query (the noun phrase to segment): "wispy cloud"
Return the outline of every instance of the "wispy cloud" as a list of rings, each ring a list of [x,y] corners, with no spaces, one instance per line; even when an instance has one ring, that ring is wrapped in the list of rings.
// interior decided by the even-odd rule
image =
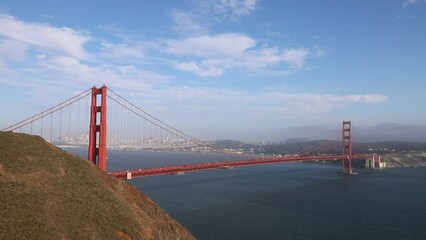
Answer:
[[[294,112],[305,113],[326,112],[351,104],[372,104],[381,103],[387,101],[388,97],[384,95],[380,94],[365,94],[343,95],[322,94],[310,93],[289,93],[272,91],[268,91],[259,95],[259,98],[265,101],[272,101],[279,102],[284,109],[283,110]]]
[[[154,59],[156,54],[147,56],[147,52],[151,53],[157,51],[165,60],[161,63],[180,71],[189,72],[202,77],[215,77],[223,75],[226,71],[243,70],[244,74],[259,76],[263,75],[274,76],[286,76],[304,68],[309,58],[319,56],[322,50],[316,47],[310,49],[301,47],[297,48],[282,49],[259,44],[257,40],[242,33],[207,34],[178,38],[160,39],[156,42],[145,42],[140,39],[128,37],[122,32],[122,41],[111,42],[90,37],[90,33],[65,27],[57,27],[40,23],[29,23],[7,15],[0,15],[0,47],[2,68],[7,69],[8,64],[14,61],[22,61],[28,58],[32,64],[24,65],[14,71],[37,73],[38,77],[50,78],[48,74],[56,78],[74,82],[78,79],[84,82],[101,81],[115,83],[120,79],[127,84],[115,84],[120,87],[132,86],[138,82],[145,86],[157,82],[161,83],[171,77],[165,75],[143,70],[137,65],[144,59],[149,58]],[[228,6],[240,6],[239,3],[230,2],[219,2]],[[93,46],[90,52],[84,46],[89,40]],[[247,2],[249,7],[256,2]],[[133,69],[130,73],[129,69]]]
[[[222,3],[226,10],[227,9],[234,14],[239,16],[249,14],[255,10],[256,4],[256,0],[221,0]]]
[[[1,38],[11,41],[16,41],[20,43],[25,44],[32,48],[39,49],[56,54],[61,54],[71,56],[80,59],[87,59],[88,54],[83,45],[88,42],[91,38],[88,34],[80,32],[70,28],[64,27],[61,28],[39,23],[27,23],[8,15],[0,15],[0,34]]]
[[[219,18],[235,19],[241,17],[239,16],[247,15],[253,12],[256,8],[256,0],[212,0],[214,1],[208,0],[201,0],[199,1],[194,1],[194,3],[197,7],[197,8],[216,16]]]
[[[195,35],[204,34],[208,32],[208,28],[205,23],[205,22],[201,20],[199,16],[193,12],[189,11],[185,11],[176,9],[172,9],[169,14],[170,17],[176,25],[172,28],[178,33],[188,35]]]
[[[0,37],[0,57],[1,55],[0,60],[2,58],[9,61],[21,61],[25,59],[29,46],[21,41],[17,41],[12,39],[1,39]]]
[[[309,55],[310,54],[308,50],[303,48],[298,48],[300,49],[291,49],[285,50],[282,57],[283,57],[283,61],[284,61],[289,64],[295,69],[300,69],[304,67],[305,63],[306,60]]]
[[[404,0],[402,4],[403,7],[407,7],[407,6],[419,3],[425,3],[426,1],[422,0]]]
[[[414,19],[417,17],[413,14],[407,13],[408,12],[404,12],[398,15],[397,16],[398,19]]]
[[[34,89],[40,89],[43,85],[47,87],[54,85],[72,89],[81,85],[108,84],[118,89],[131,89],[138,90],[147,89],[168,82],[171,77],[142,69],[133,65],[145,57],[145,44],[140,41],[127,41],[116,43],[92,38],[89,33],[66,27],[60,27],[39,23],[25,22],[14,17],[6,15],[0,15],[0,67],[2,74],[2,83],[17,86],[22,86]],[[95,47],[88,51],[85,44],[90,41]]]
[[[191,37],[184,39],[174,40],[164,40],[166,47],[165,51],[170,53],[182,55],[190,55],[199,57],[230,56],[234,56],[238,55],[242,53],[248,49],[253,47],[257,44],[255,40],[245,35],[236,33],[227,33],[229,34],[211,35],[203,35],[195,37]]]
[[[388,97],[379,93],[371,94],[337,95],[333,94],[321,94],[305,92],[294,93],[282,91],[266,89],[259,89],[259,91],[251,92],[239,89],[204,87],[180,86],[176,87],[158,90],[154,92],[145,93],[147,97],[158,100],[157,104],[163,108],[152,110],[160,117],[167,117],[171,121],[182,122],[182,126],[186,126],[185,123],[190,121],[195,123],[191,125],[191,132],[199,126],[202,130],[200,134],[207,134],[212,135],[218,138],[224,138],[224,131],[231,131],[234,136],[237,129],[243,125],[252,126],[256,125],[260,122],[264,125],[281,126],[283,121],[290,121],[303,118],[315,119],[322,114],[329,113],[339,109],[344,109],[356,105],[364,105],[379,104],[387,101]],[[226,121],[228,126],[232,126],[235,128],[226,130],[226,126],[216,123]],[[215,126],[215,132],[207,132],[208,127]],[[203,119],[203,121],[193,121],[193,119]],[[180,119],[172,119],[177,115]],[[242,134],[241,131],[236,134]]]
[[[263,47],[258,45],[256,40],[248,36],[237,33],[229,33],[218,35],[205,35],[180,39],[176,39],[164,40],[165,47],[163,49],[166,53],[178,55],[182,57],[173,62],[173,67],[179,70],[190,72],[203,77],[212,77],[222,75],[226,70],[237,69],[243,69],[248,73],[257,75],[271,73],[271,75],[277,75],[277,73],[284,73],[281,75],[287,75],[293,72],[304,68],[307,60],[312,57],[317,57],[325,54],[325,51],[318,48],[309,49],[305,48],[298,48],[280,49],[276,47]],[[269,68],[278,66],[279,64],[282,69],[273,71]]]
[[[223,69],[219,67],[217,67],[213,64],[198,63],[193,61],[189,62],[177,62],[172,65],[175,69],[187,72],[190,72],[202,77],[212,77],[219,76],[223,74]]]
[[[213,25],[228,20],[237,21],[244,15],[248,15],[257,9],[257,0],[195,0],[189,2],[189,9],[184,10],[174,9],[170,11],[170,17],[175,23],[174,29],[179,31],[179,38],[162,39],[163,46],[159,48],[163,53],[167,53],[171,65],[174,69],[192,73],[201,77],[216,77],[224,74],[229,70],[241,70],[251,76],[286,76],[305,68],[307,62],[310,58],[324,56],[326,51],[316,46],[311,48],[303,47],[281,48],[277,46],[271,46],[243,33],[231,32],[216,34],[210,34],[209,28]]]
[[[83,86],[106,84],[111,88],[141,97],[144,101],[156,103],[154,107],[166,109],[168,114],[185,119],[185,111],[191,111],[187,116],[198,116],[215,115],[215,118],[228,118],[236,124],[246,121],[255,114],[280,121],[285,117],[323,113],[351,105],[360,104],[373,104],[386,102],[388,97],[381,94],[363,94],[341,95],[308,93],[310,92],[295,93],[266,89],[258,89],[252,92],[239,89],[212,87],[186,86],[169,75],[150,71],[137,61],[124,61],[128,59],[144,59],[158,56],[165,59],[164,64],[157,68],[165,67],[165,72],[173,69],[192,73],[202,77],[212,77],[224,75],[226,71],[241,70],[242,74],[284,76],[305,69],[310,59],[324,55],[325,51],[318,47],[297,47],[285,48],[267,45],[244,33],[236,33],[185,35],[178,38],[154,39],[148,42],[123,35],[122,39],[115,42],[93,38],[88,32],[62,27],[57,27],[45,24],[25,22],[10,16],[0,15],[0,70],[4,70],[0,82],[29,89],[36,89],[40,96],[41,91],[63,93],[53,88],[74,91]],[[12,68],[13,61],[23,61]],[[91,47],[85,45],[90,41]],[[258,117],[252,121],[260,121]]]
[[[192,102],[191,106],[205,106],[208,111],[222,111],[223,104],[238,105],[229,109],[252,109],[250,113],[254,113],[261,109],[265,110],[274,111],[278,110],[282,114],[308,114],[332,111],[338,108],[352,104],[376,104],[386,102],[389,98],[385,95],[376,93],[372,94],[335,95],[331,94],[303,93],[291,93],[265,89],[255,93],[242,90],[217,88],[180,86],[156,92],[166,101],[179,101],[184,103]]]
[[[426,3],[426,0],[404,0],[402,3],[402,7],[407,10],[402,12],[396,16],[399,19],[407,19],[411,20],[416,19],[416,15],[410,12],[409,13],[409,9],[412,9],[415,5],[418,5]],[[411,7],[412,5],[413,7]]]
[[[170,76],[163,75],[156,73],[139,69],[130,65],[111,65],[91,66],[82,62],[77,59],[69,57],[53,57],[41,59],[38,63],[38,71],[42,72],[48,79],[54,79],[63,83],[70,83],[71,85],[82,84],[88,85],[99,84],[106,84],[114,88],[119,89],[138,91],[146,90],[158,85],[166,83],[170,80]]]
[[[107,41],[103,41],[100,43],[101,47],[101,55],[108,58],[123,60],[131,60],[140,59],[144,58],[145,54],[144,43],[140,42],[130,42],[112,43]]]
[[[188,9],[171,9],[169,12],[169,16],[175,24],[173,28],[177,33],[192,36],[200,35],[209,33],[209,27],[215,23],[229,20],[238,21],[242,16],[251,14],[256,8],[256,0],[194,0],[188,2]]]
[[[38,55],[31,65],[18,69],[14,69],[4,66],[4,70],[0,82],[12,86],[16,86],[31,89],[31,94],[37,94],[48,90],[52,92],[60,92],[61,97],[65,91],[73,93],[81,89],[82,85],[86,87],[95,85],[99,86],[105,84],[114,89],[135,93],[147,91],[164,86],[171,80],[170,76],[161,74],[154,72],[141,69],[132,65],[90,65],[75,58],[64,56],[57,56],[49,57],[45,55]],[[2,69],[2,65],[0,60],[0,69]]]

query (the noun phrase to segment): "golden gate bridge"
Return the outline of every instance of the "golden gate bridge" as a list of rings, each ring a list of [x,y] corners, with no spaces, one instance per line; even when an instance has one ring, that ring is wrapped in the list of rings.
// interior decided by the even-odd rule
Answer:
[[[107,171],[107,149],[134,149],[172,151],[210,152],[229,153],[228,151],[214,147],[204,141],[199,140],[169,125],[148,113],[104,85],[99,88],[94,87],[78,94],[46,110],[3,129],[1,131],[13,131],[39,135],[49,142],[58,146],[71,146],[88,147],[88,160],[99,167],[102,171]],[[352,163],[354,159],[369,159],[372,165],[376,165],[376,160],[380,161],[380,157],[373,154],[353,154],[352,149],[352,126],[351,121],[343,121],[342,128],[342,155],[319,155],[312,156],[306,155],[319,150],[328,142],[323,141],[293,156],[275,157],[266,157],[262,156],[254,159],[192,164],[139,169],[127,169],[120,171],[114,171],[108,173],[121,179],[129,179],[137,177],[171,174],[177,174],[194,171],[217,169],[226,169],[236,167],[275,163],[298,162],[326,160],[331,161],[342,161],[342,173],[353,174]]]

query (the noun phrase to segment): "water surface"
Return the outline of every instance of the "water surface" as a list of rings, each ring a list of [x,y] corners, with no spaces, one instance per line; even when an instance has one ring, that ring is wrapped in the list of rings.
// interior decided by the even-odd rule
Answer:
[[[358,175],[344,175],[336,173],[341,169],[339,165],[316,163],[279,163],[275,164],[236,168],[231,170],[215,170],[187,173],[181,176],[171,175],[133,179],[129,181],[148,195],[199,239],[338,239],[426,239],[426,168],[414,168],[375,170],[358,169]],[[130,151],[109,151],[108,170],[117,170],[189,163],[239,159],[238,156],[230,155],[183,153]]]

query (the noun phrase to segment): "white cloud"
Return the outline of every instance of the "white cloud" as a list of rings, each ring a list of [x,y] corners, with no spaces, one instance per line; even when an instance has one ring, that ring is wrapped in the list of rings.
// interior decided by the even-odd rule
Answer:
[[[14,17],[6,15],[0,15],[0,36],[10,41],[17,41],[36,48],[41,51],[46,51],[52,53],[66,55],[80,59],[84,59],[88,57],[88,54],[85,50],[83,45],[91,39],[89,36],[73,29],[65,27],[59,28],[45,24],[24,22],[19,20]]]
[[[7,72],[9,70],[8,68],[2,59],[0,57],[0,72],[3,73]],[[6,82],[5,79],[1,79],[0,77],[0,82]]]
[[[189,2],[190,4],[190,9],[186,10],[178,9],[171,9],[169,12],[169,16],[176,25],[172,28],[178,33],[193,36],[205,34],[209,33],[209,26],[217,22],[221,22],[227,20],[238,20],[241,16],[250,14],[256,9],[256,0],[194,0]]]
[[[387,96],[380,94],[363,94],[345,95],[323,94],[306,92],[296,93],[266,89],[259,89],[253,92],[240,89],[205,87],[177,86],[163,89],[157,89],[151,92],[146,92],[146,97],[155,101],[156,105],[147,105],[145,100],[145,105],[150,106],[147,110],[161,119],[167,119],[177,127],[192,134],[198,129],[198,135],[208,135],[215,138],[223,138],[227,133],[232,132],[231,137],[236,137],[243,132],[250,132],[254,125],[259,130],[273,128],[281,126],[285,121],[288,125],[291,121],[299,123],[305,119],[316,119],[320,116],[330,116],[334,118],[334,111],[341,109],[348,109],[356,105],[364,105],[379,104],[386,101]],[[186,124],[192,122],[191,127]],[[211,133],[208,129],[215,129]],[[199,121],[193,119],[204,119]],[[248,138],[256,137],[254,135]],[[242,132],[238,131],[239,127]],[[225,120],[226,124],[222,124]]]
[[[8,39],[0,39],[0,59],[4,59],[10,61],[21,61],[25,59],[27,50],[28,50],[28,45],[19,41],[12,40]]]
[[[243,55],[242,54],[241,58],[236,61],[236,64],[238,64],[241,66],[251,68],[261,68],[276,64],[282,61],[283,61],[283,57],[281,55],[280,51],[276,48],[265,48],[261,49],[248,51]]]
[[[325,55],[325,51],[319,48],[296,47],[287,49],[260,43],[255,39],[243,33],[208,34],[208,30],[205,24],[197,23],[197,17],[191,13],[175,10],[171,14],[176,24],[176,30],[190,34],[178,39],[161,39],[155,49],[140,38],[128,37],[124,32],[121,42],[100,41],[92,38],[89,33],[65,27],[57,27],[46,24],[25,22],[7,15],[0,15],[0,70],[2,74],[1,83],[18,86],[31,90],[32,94],[42,88],[51,90],[57,94],[64,95],[59,89],[74,90],[96,85],[105,84],[115,90],[120,90],[129,94],[140,94],[141,99],[155,101],[158,107],[169,108],[167,114],[176,111],[175,117],[191,116],[192,111],[204,116],[217,114],[218,118],[235,117],[235,122],[244,122],[256,114],[254,121],[259,121],[260,117],[268,118],[277,116],[280,120],[287,115],[313,114],[331,111],[348,105],[381,103],[387,101],[387,96],[379,94],[363,94],[343,95],[304,93],[294,93],[257,89],[252,92],[225,88],[206,88],[182,86],[182,82],[172,81],[170,76],[148,71],[134,60],[152,58],[149,51],[158,51],[155,57],[162,58],[164,67],[167,64],[178,70],[193,73],[202,77],[215,77],[223,75],[227,70],[242,70],[243,74],[283,76],[305,68],[311,58]],[[255,11],[256,1],[213,1],[215,14],[230,16],[241,16]],[[89,53],[84,44],[90,41],[95,44]],[[10,68],[9,62],[28,60]],[[151,69],[163,69],[156,62]],[[178,111],[186,108],[190,112],[186,114]],[[130,59],[132,64],[123,65],[126,59]],[[176,104],[176,100],[183,102]]]
[[[219,76],[223,73],[223,69],[216,67],[213,65],[204,65],[204,66],[192,61],[193,62],[186,62],[176,63],[174,64],[174,68],[179,70],[193,73],[202,77],[212,77]]]
[[[293,94],[289,93],[272,91],[270,92],[266,92],[261,94],[260,98],[266,100],[274,100],[281,103],[286,109],[284,110],[293,112],[298,111],[307,113],[318,112],[327,112],[346,105],[359,103],[368,104],[381,103],[387,101],[388,97],[384,95],[380,94],[370,94],[340,95],[325,94],[305,93],[297,93]]]
[[[284,51],[283,56],[283,61],[289,64],[295,69],[301,69],[304,67],[306,60],[309,55],[309,50],[303,48],[299,48],[297,49],[288,49]]]
[[[86,50],[84,44],[92,39],[88,35],[70,28],[60,28],[45,24],[24,22],[11,16],[0,15],[0,69],[2,73],[2,83],[15,86],[23,86],[27,88],[38,89],[56,86],[71,89],[79,88],[83,85],[88,86],[95,84],[107,84],[118,89],[146,89],[169,82],[170,77],[165,75],[143,70],[133,65],[122,63],[130,60],[134,61],[145,58],[144,43],[140,41],[126,41],[119,43],[113,43],[106,41],[96,42],[101,50],[89,54]],[[14,61],[21,61],[15,65]]]
[[[81,64],[79,60],[74,58],[61,56],[59,57],[55,57],[47,58],[46,56],[40,55],[39,58],[41,67],[39,71],[42,72],[42,71],[51,72],[55,73],[59,79],[71,79],[75,77],[75,79],[73,82],[79,81],[81,82],[85,82],[89,80],[94,77],[94,70],[87,65]]]
[[[351,95],[347,96],[347,99],[352,102],[357,103],[379,103],[384,102],[388,100],[388,97],[384,95],[380,94],[368,94],[364,95]]]
[[[193,37],[181,40],[166,40],[167,47],[163,49],[167,52],[192,59],[189,61],[184,60],[182,61],[177,60],[171,65],[176,69],[193,73],[202,77],[213,77],[222,75],[226,69],[242,69],[248,73],[253,75],[286,76],[293,72],[304,68],[308,58],[318,56],[310,50],[305,48],[294,48],[282,50],[275,48],[262,48],[256,47],[256,41],[246,36],[237,34],[226,34],[218,36],[209,36]],[[277,67],[280,69],[269,69],[273,67]],[[313,51],[318,52],[318,48]]]
[[[131,65],[127,66],[106,65],[96,66],[91,66],[83,63],[79,60],[74,58],[58,56],[60,57],[43,57],[39,58],[39,62],[35,71],[39,77],[38,79],[34,79],[35,82],[42,81],[55,82],[55,84],[69,85],[75,87],[105,84],[115,89],[122,89],[134,91],[141,91],[150,89],[155,86],[161,85],[168,82],[170,78],[169,76],[163,75],[148,71],[141,70]]]
[[[236,33],[226,33],[228,34],[212,35],[205,35],[176,40],[164,40],[166,46],[165,51],[169,53],[177,54],[182,55],[191,55],[201,57],[224,56],[233,56],[238,55],[242,53],[248,49],[253,47],[256,45],[256,41],[249,37],[245,35]]]
[[[193,8],[188,11],[172,9],[170,16],[176,24],[175,28],[178,32],[186,34],[184,38],[162,40],[163,47],[158,48],[165,53],[172,54],[175,56],[166,56],[169,58],[175,58],[175,60],[170,62],[171,66],[178,70],[192,73],[202,77],[215,77],[220,76],[227,70],[242,70],[249,75],[264,76],[287,76],[294,72],[305,68],[306,63],[309,58],[325,56],[326,51],[317,46],[310,48],[297,48],[281,49],[275,46],[271,47],[265,44],[259,47],[257,41],[253,38],[242,33],[226,33],[213,35],[208,33],[208,26],[218,21],[229,19],[237,20],[240,16],[252,13],[256,8],[257,0],[195,0],[191,2]]]
[[[216,107],[208,106],[208,109],[213,109],[220,110],[223,102],[223,104],[237,104],[246,108],[252,108],[255,113],[257,108],[271,105],[271,109],[276,109],[276,107],[289,112],[310,113],[326,112],[350,104],[376,104],[385,102],[389,99],[386,95],[378,94],[364,94],[342,95],[307,93],[291,93],[272,90],[261,90],[257,93],[250,92],[242,90],[214,88],[199,88],[185,86],[181,87],[170,88],[165,91],[159,91],[161,98],[173,100],[177,98],[181,101],[191,101],[195,103],[194,105],[205,105],[208,101],[212,105],[216,105]]]

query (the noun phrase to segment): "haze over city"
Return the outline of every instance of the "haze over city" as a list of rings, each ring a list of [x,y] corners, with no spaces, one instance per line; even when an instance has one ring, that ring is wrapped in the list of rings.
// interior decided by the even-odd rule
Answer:
[[[254,0],[180,1],[137,1],[127,2],[101,1],[15,1],[0,2],[0,109],[2,113],[0,127],[5,127],[37,113],[90,87],[105,84],[151,114],[190,135],[203,139],[272,140],[299,137],[324,138],[329,136],[332,129],[339,133],[342,120],[351,120],[365,140],[426,140],[426,113],[423,109],[426,101],[426,67],[426,0],[337,1],[258,1]]]

